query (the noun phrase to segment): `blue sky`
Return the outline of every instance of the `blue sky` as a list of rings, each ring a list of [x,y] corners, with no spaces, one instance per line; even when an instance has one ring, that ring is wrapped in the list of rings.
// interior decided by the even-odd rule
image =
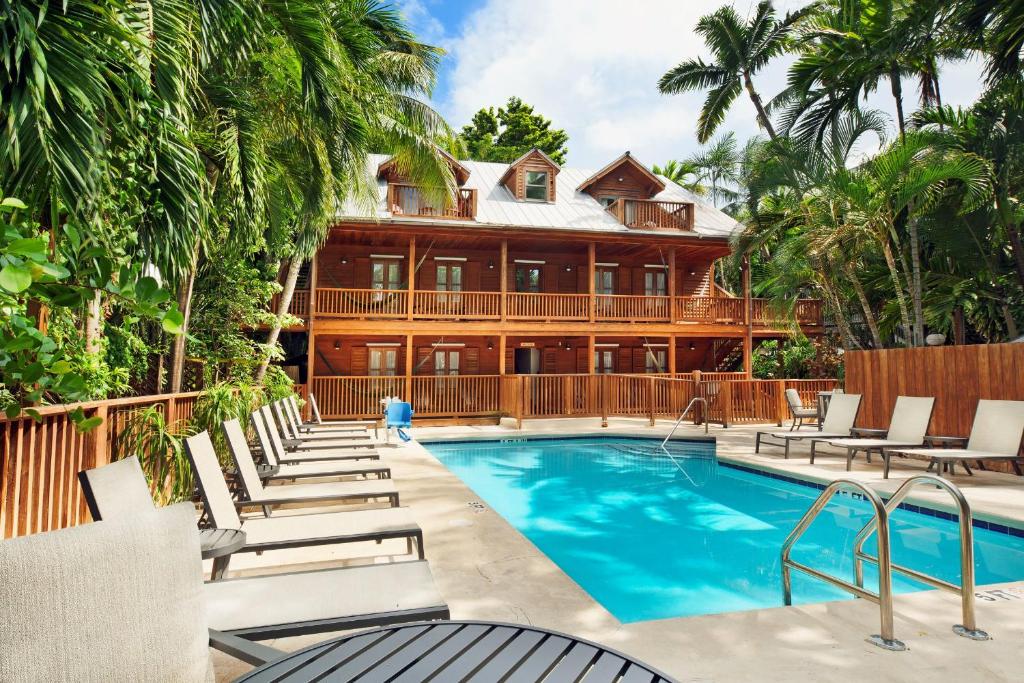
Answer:
[[[661,96],[655,84],[663,72],[685,59],[708,56],[702,40],[692,33],[698,19],[725,4],[733,4],[742,15],[750,12],[757,0],[644,0],[628,3],[610,0],[395,0],[420,39],[447,49],[432,103],[453,126],[460,129],[480,107],[503,105],[512,94],[522,98],[570,134],[568,164],[596,169],[628,150],[649,166],[688,156],[699,148],[693,133],[703,98],[700,94]],[[941,83],[944,101],[955,106],[969,104],[979,95],[981,65],[970,62],[943,66]],[[735,131],[741,142],[758,133],[753,108],[746,98],[738,99],[720,130]],[[763,99],[770,99],[783,88],[789,59],[779,59],[754,79]],[[884,91],[869,97],[868,105],[892,114],[891,98]],[[806,0],[775,0],[782,12],[807,4]],[[915,85],[908,81],[904,87],[907,107],[913,110]],[[862,151],[868,152],[878,141],[870,141]]]

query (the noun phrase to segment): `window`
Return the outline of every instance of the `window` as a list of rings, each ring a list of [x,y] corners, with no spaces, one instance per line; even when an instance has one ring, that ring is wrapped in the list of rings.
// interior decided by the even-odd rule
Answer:
[[[434,369],[435,375],[441,376],[448,375],[458,375],[460,366],[460,350],[435,350],[434,359]]]
[[[444,264],[438,264],[436,268],[436,290],[440,292],[462,292],[462,265]],[[442,294],[438,296],[439,303],[451,303],[456,304],[460,302],[461,298],[460,294]]]
[[[595,293],[599,295],[614,295],[614,280],[615,272],[613,268],[607,267],[597,267],[595,270]]]
[[[521,265],[516,267],[515,278],[515,292],[536,293],[540,292],[541,270],[539,266],[523,266]]]
[[[665,296],[667,293],[667,277],[664,269],[648,269],[644,276],[645,284],[645,295],[650,296]]]
[[[598,200],[604,208],[608,208],[617,201],[618,197],[602,196]]]
[[[531,200],[544,201],[548,201],[548,173],[544,171],[526,171],[525,178],[525,198]]]
[[[395,376],[396,370],[397,350],[393,348],[369,348],[369,376]]]
[[[666,349],[658,349],[646,348],[645,356],[646,362],[646,373],[662,373],[667,372],[666,353]]]
[[[614,373],[614,350],[595,350],[595,358],[594,360],[595,372],[601,374]]]
[[[401,288],[401,265],[400,261],[391,259],[373,261],[371,266],[372,272],[372,283],[371,288],[378,291],[374,292],[373,297],[373,301],[378,302],[384,301],[385,297],[384,290],[396,290]]]

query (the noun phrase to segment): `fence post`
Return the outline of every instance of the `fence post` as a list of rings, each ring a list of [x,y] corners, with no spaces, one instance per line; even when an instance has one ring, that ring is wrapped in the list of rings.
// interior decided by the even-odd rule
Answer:
[[[786,386],[786,380],[776,380],[776,416],[777,426],[782,427],[787,410],[787,404],[785,396]]]
[[[655,413],[656,409],[655,392],[655,378],[650,376],[648,384],[649,419],[649,426],[654,427],[656,422]]]
[[[171,395],[167,400],[165,406],[165,424],[169,427],[174,423],[177,417],[177,399],[176,395]]]
[[[108,407],[106,403],[102,403],[96,407],[94,416],[101,418],[101,423],[92,431],[92,447],[93,449],[92,468],[99,467],[110,463],[110,455],[108,445],[109,429],[108,416]]]
[[[521,428],[522,417],[530,415],[530,388],[529,376],[525,375],[521,377],[521,403],[520,426]]]
[[[574,402],[574,398],[572,392],[572,376],[566,375],[563,379],[563,410],[565,415],[570,415],[574,414],[573,408]]]
[[[693,388],[693,397],[701,397],[706,398],[704,395],[702,381],[702,374],[700,370],[694,370],[692,374]],[[694,408],[694,424],[697,425],[701,424],[706,420],[710,419],[710,411],[705,415],[706,404],[698,403]]]
[[[601,412],[602,418],[601,427],[606,428],[608,427],[609,408],[609,375],[605,374],[601,374],[599,383],[600,391]]]
[[[720,395],[722,399],[723,409],[723,427],[727,428],[733,423],[733,382],[724,379],[720,384]]]

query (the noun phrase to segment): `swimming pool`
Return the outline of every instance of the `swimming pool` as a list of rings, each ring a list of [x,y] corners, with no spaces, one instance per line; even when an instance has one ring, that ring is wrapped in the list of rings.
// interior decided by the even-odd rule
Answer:
[[[597,437],[474,442],[424,443],[425,447],[620,621],[625,622],[782,606],[779,552],[783,540],[818,495],[818,489],[715,460],[713,442],[675,442],[671,447],[680,467],[667,458],[643,454],[657,440]],[[959,577],[959,545],[955,521],[901,508],[891,516],[893,561],[956,582]],[[841,495],[832,502],[793,549],[793,559],[852,580],[851,543],[871,515],[865,501]],[[978,585],[1024,579],[1024,537],[975,527],[976,581]],[[850,598],[849,594],[794,571],[794,604]],[[921,590],[926,586],[894,574],[894,589],[898,592]],[[876,590],[878,581],[867,564],[866,584]],[[873,536],[864,549],[875,553]]]

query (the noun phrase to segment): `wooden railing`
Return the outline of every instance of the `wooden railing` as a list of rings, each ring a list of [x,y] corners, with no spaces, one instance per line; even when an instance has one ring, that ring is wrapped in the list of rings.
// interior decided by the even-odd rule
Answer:
[[[818,392],[832,390],[839,384],[833,379],[817,380],[731,380],[702,382],[701,387],[708,406],[710,420],[727,426],[743,423],[773,422],[780,425],[791,417],[785,398],[785,389],[794,388],[800,393],[802,403],[807,406],[816,406]]]
[[[312,381],[312,392],[315,396],[322,418],[370,418],[379,417],[382,412],[382,398],[397,396],[402,397],[407,395],[405,378],[396,376],[338,376],[334,377],[314,377]]]
[[[427,319],[499,319],[501,312],[501,292],[459,292],[437,291],[415,291],[414,296],[414,316]]]
[[[412,402],[418,417],[496,415],[500,413],[499,394],[500,375],[466,375],[464,376],[415,376],[411,378],[412,392]]]
[[[404,290],[354,289],[318,289],[316,291],[317,299],[316,306],[317,316],[324,317],[368,318],[393,318],[406,317],[408,313],[408,292]]]
[[[77,478],[78,471],[104,465],[118,455],[118,439],[127,427],[133,415],[150,406],[156,406],[170,423],[191,419],[199,392],[107,400],[36,408],[42,417],[39,422],[26,415],[10,419],[0,419],[0,534],[6,538],[73,526],[90,520]],[[100,417],[102,421],[99,426],[87,432],[78,432],[68,414],[79,406],[87,418]]]
[[[531,320],[571,320],[581,321],[589,319],[589,294],[581,294],[517,293],[507,293],[507,315],[508,319]]]
[[[460,188],[454,201],[447,201],[440,207],[436,206],[417,186],[399,183],[391,183],[388,187],[387,199],[388,211],[395,216],[430,217],[438,217],[471,220],[475,218],[477,201],[477,191],[473,189]]]
[[[595,302],[595,316],[598,320],[668,322],[670,318],[670,308],[671,298],[667,296],[621,295],[597,295]]]
[[[651,200],[620,199],[611,204],[607,210],[616,217],[619,222],[628,227],[637,229],[689,231],[693,231],[693,204],[689,203]]]
[[[290,303],[288,312],[292,315],[302,318],[309,318],[309,301],[310,299],[308,290],[295,290]],[[275,294],[271,299],[269,306],[271,312],[276,314],[280,300],[280,294]]]
[[[665,322],[673,321],[711,324],[742,325],[744,321],[744,299],[731,297],[685,296],[607,295],[595,295],[594,319],[598,321]],[[407,317],[409,291],[403,290],[350,289],[327,288],[316,290],[317,312],[318,317],[382,319]],[[456,292],[424,290],[413,292],[413,314],[416,319],[457,320],[488,320],[501,318],[501,293],[494,291],[468,291]],[[572,293],[530,293],[508,292],[506,296],[506,317],[511,320],[558,321],[585,321],[590,319],[590,298],[588,294]],[[788,324],[770,308],[765,300],[754,299],[752,321],[755,326],[782,327]],[[801,325],[821,326],[822,303],[815,299],[798,302],[795,313]],[[294,300],[291,308],[294,315],[308,316],[308,292],[302,291],[304,298]]]

